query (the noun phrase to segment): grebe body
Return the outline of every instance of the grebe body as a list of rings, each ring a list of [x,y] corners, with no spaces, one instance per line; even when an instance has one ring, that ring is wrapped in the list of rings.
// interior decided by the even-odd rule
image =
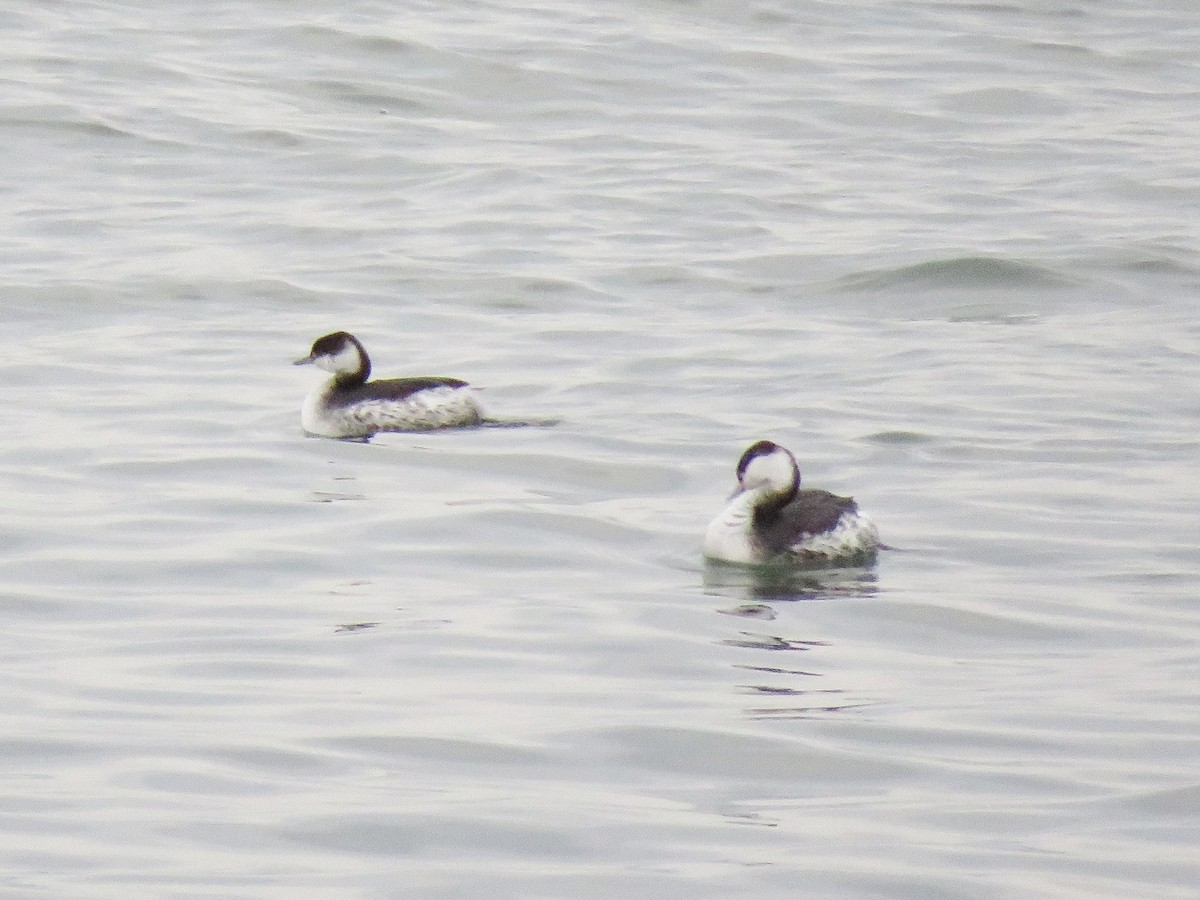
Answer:
[[[772,564],[776,563],[818,566],[860,565],[871,562],[880,545],[877,527],[858,510],[855,500],[825,491],[800,488],[800,472],[793,455],[787,449],[769,441],[758,441],[744,452],[737,466],[738,486],[724,510],[710,524],[705,535],[704,552],[709,559],[744,565]]]
[[[474,392],[467,382],[454,378],[431,376],[388,379],[369,381],[371,362],[361,342],[348,332],[335,332],[315,340],[308,356],[295,360],[294,365],[312,364],[332,374],[331,378],[313,390],[304,401],[301,417],[303,429],[313,435],[334,438],[366,438],[380,431],[419,431],[480,425],[482,413]]]

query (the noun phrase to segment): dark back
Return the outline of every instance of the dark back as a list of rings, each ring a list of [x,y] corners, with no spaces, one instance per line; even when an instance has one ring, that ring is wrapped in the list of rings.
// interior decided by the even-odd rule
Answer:
[[[823,490],[807,489],[798,491],[792,500],[783,506],[773,508],[765,505],[756,510],[754,518],[756,529],[767,551],[773,554],[783,552],[805,536],[823,533],[833,529],[844,513],[857,511],[856,503],[852,498],[839,496]]]
[[[330,400],[340,405],[348,405],[367,400],[383,400],[402,401],[423,390],[440,387],[458,388],[467,386],[467,382],[454,378],[434,376],[423,376],[406,378],[385,379],[354,385],[344,385],[339,383]]]

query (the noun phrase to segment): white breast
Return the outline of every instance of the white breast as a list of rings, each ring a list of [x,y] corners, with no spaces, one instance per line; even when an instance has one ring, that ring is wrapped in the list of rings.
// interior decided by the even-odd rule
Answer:
[[[740,564],[750,564],[760,561],[752,542],[753,511],[753,495],[749,492],[745,492],[732,499],[724,510],[709,524],[704,541],[704,555],[711,559]]]

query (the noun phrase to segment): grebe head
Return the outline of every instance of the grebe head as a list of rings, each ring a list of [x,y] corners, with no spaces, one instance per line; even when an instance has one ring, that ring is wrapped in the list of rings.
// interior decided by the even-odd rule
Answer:
[[[340,331],[318,338],[313,344],[309,356],[294,361],[294,365],[312,364],[337,376],[339,380],[347,380],[365,382],[370,374],[371,364],[365,349],[358,339],[348,332]]]
[[[799,488],[800,474],[795,458],[788,450],[770,441],[763,440],[751,445],[743,454],[737,466],[738,486],[737,493],[747,491],[763,489],[765,493],[773,495],[794,495]]]

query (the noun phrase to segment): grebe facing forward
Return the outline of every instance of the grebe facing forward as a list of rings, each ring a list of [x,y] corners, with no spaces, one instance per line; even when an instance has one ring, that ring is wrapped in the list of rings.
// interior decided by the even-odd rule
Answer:
[[[786,449],[765,439],[750,446],[743,454],[737,466],[738,486],[723,512],[708,525],[703,551],[709,559],[741,564],[779,563],[816,566],[862,565],[871,561],[880,545],[877,527],[860,513],[854,500],[821,490],[800,489],[800,473],[793,455]]]
[[[313,364],[334,376],[308,394],[302,410],[302,426],[309,434],[334,438],[366,438],[379,431],[415,431],[480,425],[482,414],[473,391],[465,381],[444,377],[415,377],[368,381],[371,369],[370,360],[360,340],[346,332],[335,332],[315,340],[308,356],[294,361],[294,365]]]

